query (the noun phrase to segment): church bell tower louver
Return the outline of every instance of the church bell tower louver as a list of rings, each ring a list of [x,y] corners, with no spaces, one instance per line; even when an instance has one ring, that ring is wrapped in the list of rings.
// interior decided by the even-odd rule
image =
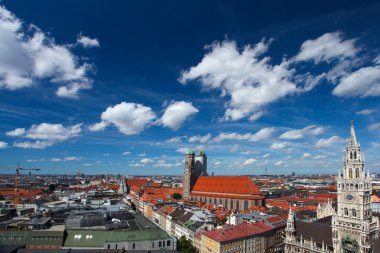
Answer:
[[[378,218],[372,216],[371,201],[372,183],[369,171],[366,175],[364,167],[364,155],[361,151],[360,145],[357,140],[353,123],[351,123],[350,136],[349,142],[345,150],[345,154],[343,160],[343,175],[339,172],[336,177],[337,193],[337,212],[333,214],[332,221],[332,229],[334,253],[368,253],[373,252],[374,243],[377,238],[379,226],[379,222]]]

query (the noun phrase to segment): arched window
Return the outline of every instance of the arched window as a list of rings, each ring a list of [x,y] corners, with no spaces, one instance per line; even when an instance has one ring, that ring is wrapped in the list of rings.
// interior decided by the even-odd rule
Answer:
[[[348,216],[348,209],[346,207],[344,210],[344,215],[347,216]]]
[[[354,155],[354,159],[357,159],[357,152],[355,150]]]
[[[353,177],[352,167],[351,169],[350,167],[349,172],[349,178],[352,179]]]
[[[357,216],[356,211],[356,209],[352,209],[352,216],[355,217]]]
[[[353,159],[353,156],[351,151],[350,154],[350,159]]]
[[[345,186],[346,185],[342,184],[342,188],[344,191]]]
[[[359,168],[356,168],[356,178],[359,178]]]

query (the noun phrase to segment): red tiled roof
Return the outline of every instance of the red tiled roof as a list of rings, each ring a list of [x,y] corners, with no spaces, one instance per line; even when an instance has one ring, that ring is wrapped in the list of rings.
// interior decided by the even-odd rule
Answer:
[[[150,181],[147,179],[135,178],[137,179],[126,179],[126,184],[130,187],[135,186],[139,186],[137,187],[143,186]]]
[[[251,195],[261,195],[261,192],[249,176],[200,176],[197,180],[192,190],[192,194],[195,193],[197,194],[202,193],[219,193],[228,194]]]
[[[264,233],[273,229],[271,227],[263,222],[256,222],[254,223],[244,223],[234,226],[230,225],[226,225],[224,228],[205,232],[203,235],[215,241],[220,242],[225,242],[241,238],[243,238],[258,234]]]

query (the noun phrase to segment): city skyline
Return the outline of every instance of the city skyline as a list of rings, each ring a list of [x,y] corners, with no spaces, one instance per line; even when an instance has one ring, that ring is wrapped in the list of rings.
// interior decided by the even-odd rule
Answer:
[[[348,139],[350,121],[354,119],[356,132],[360,136],[361,146],[366,156],[366,168],[375,173],[380,173],[379,153],[380,137],[379,103],[380,85],[379,16],[380,4],[373,1],[358,2],[354,1],[324,2],[316,4],[295,1],[290,4],[278,3],[256,2],[206,2],[179,3],[172,1],[158,4],[145,2],[108,4],[88,1],[58,3],[38,1],[1,1],[0,6],[0,100],[0,141],[1,167],[14,168],[19,161],[23,167],[41,168],[40,174],[63,174],[80,169],[84,174],[106,173],[136,175],[182,175],[184,154],[187,149],[204,150],[208,157],[209,172],[219,175],[265,174],[265,167],[272,174],[335,174],[341,167],[342,154]]]

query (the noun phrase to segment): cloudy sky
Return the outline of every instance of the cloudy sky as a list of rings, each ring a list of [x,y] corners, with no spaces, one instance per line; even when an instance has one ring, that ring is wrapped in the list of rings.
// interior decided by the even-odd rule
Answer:
[[[42,168],[41,173],[71,173],[79,169],[86,174],[104,173],[151,174],[181,174],[185,149],[205,150],[209,158],[209,171],[218,174],[263,174],[266,167],[270,174],[284,174],[335,173],[341,166],[343,150],[349,134],[350,120],[354,120],[358,137],[366,156],[367,168],[380,174],[380,25],[380,4],[375,1],[286,1],[141,1],[18,1],[2,0],[0,6],[0,168],[13,168],[19,161],[23,167]]]

